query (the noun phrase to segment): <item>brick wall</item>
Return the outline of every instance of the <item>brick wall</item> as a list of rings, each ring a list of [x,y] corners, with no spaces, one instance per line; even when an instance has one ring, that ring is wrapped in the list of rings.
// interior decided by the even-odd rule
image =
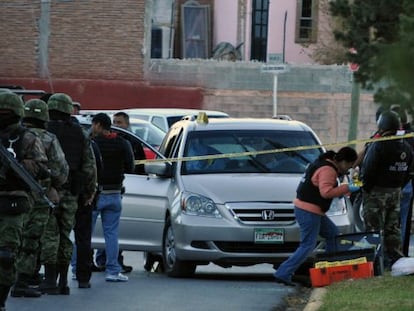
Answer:
[[[277,110],[279,115],[288,115],[294,119],[301,121],[309,125],[316,133],[324,144],[330,144],[346,142],[348,138],[350,115],[350,100],[351,94],[347,93],[334,93],[288,92],[282,92],[278,93]],[[227,112],[230,116],[237,117],[271,117],[273,114],[273,94],[271,91],[225,90],[220,90],[208,89],[204,95],[204,109],[219,110]],[[374,103],[370,94],[362,94],[360,98],[358,130],[357,139],[367,139],[376,128],[375,117],[374,118],[377,107]],[[357,144],[356,148],[361,149],[363,144]]]
[[[0,1],[0,8],[1,12],[0,25],[4,37],[7,43],[0,46],[0,75],[4,77],[39,77],[40,64],[43,56],[46,68],[44,78],[50,79],[59,78],[105,79],[124,80],[142,80],[144,37],[145,0],[131,0],[115,1],[111,0],[89,1],[76,0],[47,2],[28,0]]]
[[[30,88],[39,86],[48,91],[57,92],[61,91],[68,92],[75,100],[83,102],[87,108],[163,107],[198,107],[202,105],[207,109],[223,110],[233,116],[267,117],[273,115],[272,92],[273,75],[262,72],[262,64],[257,62],[233,62],[206,60],[149,59],[150,41],[143,38],[150,33],[152,0],[125,0],[121,1],[107,0],[65,0],[43,1],[22,0],[16,1],[0,1],[0,25],[4,44],[0,45],[0,84],[15,83]],[[347,140],[350,115],[351,89],[350,74],[346,66],[323,66],[291,65],[290,70],[278,76],[278,114],[287,114],[310,125],[325,143],[341,142]],[[360,99],[358,130],[358,138],[367,138],[375,128],[374,117],[376,109],[371,94],[362,92]]]

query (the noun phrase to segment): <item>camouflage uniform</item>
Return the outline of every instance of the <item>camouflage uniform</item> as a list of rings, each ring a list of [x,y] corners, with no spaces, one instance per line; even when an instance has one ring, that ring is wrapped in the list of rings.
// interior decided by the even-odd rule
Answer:
[[[391,264],[402,256],[401,249],[401,239],[399,225],[399,221],[401,188],[409,180],[412,173],[413,157],[411,146],[404,139],[395,139],[386,141],[375,141],[368,146],[361,168],[361,178],[364,184],[363,188],[364,220],[368,231],[382,231],[384,239],[384,268],[390,268]],[[382,113],[378,121],[379,132],[381,136],[387,136],[394,135],[399,128],[399,116],[393,112],[388,111]]]
[[[11,292],[12,297],[37,297],[41,295],[40,291],[37,291],[29,286],[29,281],[36,271],[38,258],[40,254],[40,240],[49,218],[50,212],[50,208],[44,201],[37,197],[34,198],[35,203],[25,218],[22,245],[21,251],[16,261],[18,275],[16,283]],[[23,124],[37,134],[41,140],[46,152],[48,159],[47,165],[50,173],[50,177],[41,181],[44,188],[48,190],[50,200],[55,203],[58,203],[59,199],[56,191],[66,182],[69,170],[63,151],[55,135],[45,130],[46,125],[49,120],[47,104],[41,100],[34,99],[27,102],[24,108],[25,112]]]
[[[50,294],[69,294],[69,288],[67,285],[67,277],[68,269],[72,254],[73,246],[72,242],[70,238],[70,234],[74,226],[75,216],[78,206],[79,193],[80,189],[84,189],[86,195],[92,197],[96,189],[96,167],[94,155],[90,144],[90,140],[85,137],[79,125],[70,120],[70,116],[73,110],[71,98],[67,95],[62,93],[56,93],[49,98],[48,103],[51,122],[49,122],[48,130],[52,132],[57,136],[64,152],[70,168],[69,177],[59,194],[61,198],[59,205],[55,209],[55,217],[50,217],[41,241],[42,245],[41,256],[41,261],[45,266],[45,280],[41,285],[42,292]],[[68,140],[66,135],[74,135],[71,137],[80,140],[75,142]],[[56,288],[56,274],[59,274],[59,283]],[[79,149],[79,153],[72,150],[74,147]],[[77,137],[74,133],[78,133]]]
[[[19,202],[27,207],[13,213],[4,211],[4,201],[1,205],[0,214],[0,309],[4,307],[10,287],[15,282],[15,259],[21,244],[24,214],[29,210],[32,203],[28,189],[18,177],[9,168],[6,172],[6,179],[0,180],[0,199],[13,199],[18,198],[22,200]],[[12,148],[16,154],[16,158],[23,166],[31,174],[36,178],[45,178],[47,175],[47,159],[44,148],[39,138],[32,132],[22,127],[18,122],[23,115],[23,103],[19,96],[6,92],[0,94],[0,135],[3,145],[7,148]],[[9,120],[11,116],[13,120]]]

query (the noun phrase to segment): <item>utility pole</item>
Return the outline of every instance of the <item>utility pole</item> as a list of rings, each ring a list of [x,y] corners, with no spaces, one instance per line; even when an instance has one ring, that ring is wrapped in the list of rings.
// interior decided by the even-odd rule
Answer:
[[[351,100],[350,119],[348,135],[348,141],[351,141],[357,139],[359,112],[360,87],[359,83],[355,81],[355,78],[353,72],[352,74],[352,81]],[[355,148],[355,144],[351,145]]]
[[[355,63],[349,63],[349,69],[352,73],[351,80],[352,85],[351,94],[351,100],[350,119],[348,135],[348,141],[356,140],[357,139],[359,112],[360,87],[360,84],[356,81],[355,76],[355,72],[357,72],[359,68],[359,64]],[[356,54],[357,53],[356,49],[352,48],[348,51],[352,54]],[[352,144],[352,147],[356,148],[355,144]]]

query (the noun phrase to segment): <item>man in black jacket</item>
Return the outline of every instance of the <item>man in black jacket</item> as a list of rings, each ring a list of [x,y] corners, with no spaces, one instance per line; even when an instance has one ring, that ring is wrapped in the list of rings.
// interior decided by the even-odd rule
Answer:
[[[122,183],[124,178],[124,173],[132,173],[134,170],[134,157],[131,145],[127,140],[110,131],[111,124],[111,120],[107,114],[103,113],[99,113],[92,119],[91,133],[94,140],[98,146],[101,153],[104,168],[98,181],[100,193],[97,203],[96,208],[93,213],[93,225],[94,227],[99,213],[101,217],[105,241],[106,263],[106,281],[111,282],[127,282],[129,278],[121,273],[121,267],[118,262],[118,254],[119,250],[118,239],[118,230],[122,207],[121,202]]]

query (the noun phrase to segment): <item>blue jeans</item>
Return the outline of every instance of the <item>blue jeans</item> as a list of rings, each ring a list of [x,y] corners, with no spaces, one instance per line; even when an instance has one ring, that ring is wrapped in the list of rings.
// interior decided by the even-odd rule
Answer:
[[[274,275],[285,280],[291,281],[292,277],[295,272],[306,260],[317,245],[318,234],[326,240],[326,251],[331,252],[335,250],[335,238],[339,233],[339,232],[336,226],[327,216],[323,216],[312,213],[299,208],[295,207],[295,213],[296,219],[300,227],[300,242],[299,246],[293,254],[285,261],[280,265]]]
[[[122,206],[121,203],[121,193],[110,193],[112,194],[101,193],[98,199],[96,208],[93,212],[93,230],[98,216],[100,213],[105,242],[106,262],[105,264],[106,268],[106,274],[115,275],[121,271],[121,267],[118,262],[118,255],[119,247],[118,242],[119,224]]]
[[[411,207],[411,201],[413,194],[412,181],[409,181],[403,188],[401,192],[400,207],[400,215],[401,233],[402,243],[404,243],[405,235],[407,226],[407,222],[412,220],[408,220],[408,214]]]

